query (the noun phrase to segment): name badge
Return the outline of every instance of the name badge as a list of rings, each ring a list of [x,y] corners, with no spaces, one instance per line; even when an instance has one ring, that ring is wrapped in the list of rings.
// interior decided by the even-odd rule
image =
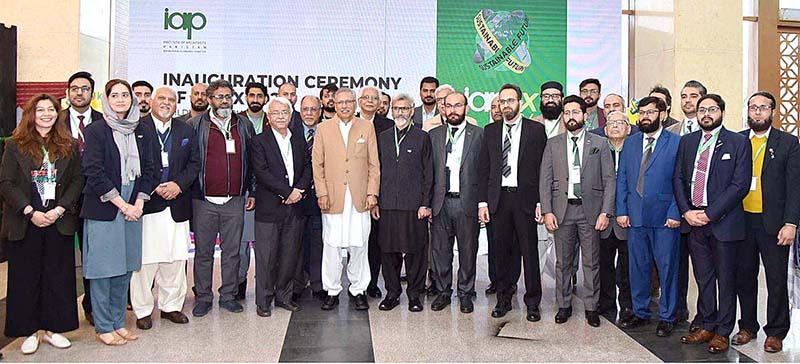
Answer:
[[[161,155],[161,162],[162,168],[166,168],[169,167],[169,162],[168,160],[169,156],[167,152],[163,152],[162,150]]]
[[[56,183],[54,182],[47,182],[43,183],[44,190],[43,193],[44,191],[43,197],[42,195],[43,200],[55,200],[56,190]]]
[[[751,180],[750,190],[753,191],[755,191],[757,188],[757,184],[758,178],[757,176],[753,176]]]
[[[227,154],[234,154],[236,153],[235,140],[233,139],[226,139],[226,150]]]

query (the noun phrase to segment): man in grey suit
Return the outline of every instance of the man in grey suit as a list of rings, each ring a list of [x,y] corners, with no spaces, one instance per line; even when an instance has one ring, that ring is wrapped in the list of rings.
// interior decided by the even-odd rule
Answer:
[[[584,120],[587,114],[587,105],[583,99],[573,95],[563,99],[563,118],[567,132],[553,138],[548,141],[544,152],[539,183],[541,210],[547,229],[554,233],[556,253],[556,297],[559,309],[554,321],[559,324],[565,323],[572,314],[571,306],[573,265],[576,250],[575,241],[579,239],[584,273],[584,294],[585,316],[589,325],[596,328],[601,324],[597,310],[600,286],[599,265],[599,232],[608,227],[615,200],[615,176],[613,160],[605,138],[587,132],[584,128]]]
[[[427,76],[422,79],[420,83],[420,89],[419,94],[422,104],[414,109],[412,120],[413,124],[422,129],[423,122],[431,118],[439,113],[437,106],[437,102],[435,94],[436,89],[440,86],[439,80],[431,76]]]
[[[431,141],[434,178],[432,201],[433,214],[432,235],[432,261],[435,268],[434,284],[440,293],[431,305],[432,310],[441,311],[451,303],[453,277],[452,273],[453,259],[453,239],[457,237],[459,261],[457,293],[460,301],[460,312],[471,313],[474,309],[472,298],[475,294],[476,263],[478,247],[479,225],[477,218],[479,153],[484,129],[464,121],[467,108],[467,99],[461,92],[454,92],[445,97],[443,111],[447,122],[429,131]]]

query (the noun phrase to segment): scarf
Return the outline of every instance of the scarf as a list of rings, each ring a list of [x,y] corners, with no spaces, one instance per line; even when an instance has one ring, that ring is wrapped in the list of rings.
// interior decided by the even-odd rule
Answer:
[[[141,175],[140,157],[136,141],[136,136],[134,132],[139,123],[140,114],[137,100],[135,95],[131,94],[131,107],[126,117],[121,119],[112,109],[106,95],[103,93],[101,98],[104,116],[106,123],[112,130],[112,134],[120,156],[120,165],[122,173],[122,184],[126,185]]]

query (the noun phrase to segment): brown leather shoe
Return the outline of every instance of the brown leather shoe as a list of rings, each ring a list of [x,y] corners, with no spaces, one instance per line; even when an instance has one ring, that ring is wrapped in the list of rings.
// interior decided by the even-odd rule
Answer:
[[[685,344],[691,344],[704,343],[710,341],[714,337],[714,333],[703,329],[699,329],[696,331],[688,334],[681,337],[681,342]]]
[[[708,352],[715,354],[723,352],[727,350],[729,346],[727,337],[723,337],[715,334],[708,347]]]
[[[160,315],[162,319],[167,319],[172,322],[178,324],[184,324],[189,322],[188,317],[181,312],[179,311],[175,311],[173,312],[161,312],[161,315]]]
[[[151,316],[149,315],[136,320],[136,327],[141,330],[148,330],[152,327],[152,323]]]
[[[765,351],[770,353],[774,353],[782,351],[782,340],[776,337],[772,336],[768,336],[764,344],[764,349]]]
[[[756,334],[746,329],[742,329],[736,334],[735,334],[731,340],[731,345],[743,345],[748,344],[754,337],[755,339]]]

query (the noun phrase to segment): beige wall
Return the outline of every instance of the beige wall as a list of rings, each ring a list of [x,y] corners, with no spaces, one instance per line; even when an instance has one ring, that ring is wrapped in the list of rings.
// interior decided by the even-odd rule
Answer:
[[[636,97],[644,97],[654,84],[660,83],[669,88],[673,95],[673,117],[680,119],[684,116],[680,110],[679,97],[680,89],[685,81],[695,79],[703,83],[711,93],[720,94],[726,102],[725,126],[732,130],[741,130],[744,124],[743,82],[742,42],[742,1],[664,0],[640,0],[636,2],[635,31],[635,87]]]

